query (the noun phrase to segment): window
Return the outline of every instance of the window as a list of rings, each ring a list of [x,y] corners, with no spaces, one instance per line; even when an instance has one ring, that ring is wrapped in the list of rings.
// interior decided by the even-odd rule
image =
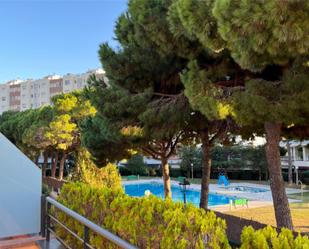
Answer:
[[[65,85],[69,85],[70,84],[70,80],[65,80]]]
[[[33,94],[31,94],[31,98],[33,98]]]
[[[26,89],[26,85],[23,85],[22,89],[25,90]]]
[[[6,97],[2,97],[2,101],[6,101]]]
[[[22,104],[22,107],[25,108],[26,108],[26,104]]]

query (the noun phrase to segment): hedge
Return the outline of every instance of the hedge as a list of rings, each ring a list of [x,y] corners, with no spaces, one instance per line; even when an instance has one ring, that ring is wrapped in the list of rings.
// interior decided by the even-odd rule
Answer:
[[[91,158],[91,155],[86,149],[82,148],[78,150],[78,154],[76,164],[76,168],[69,180],[77,182],[82,182],[91,186],[100,188],[105,187],[117,191],[122,191],[123,189],[122,187],[121,176],[120,176],[116,165],[109,163],[100,168],[96,166]]]
[[[309,240],[307,236],[303,236],[299,235],[295,238],[290,230],[282,228],[280,234],[272,227],[268,226],[263,229],[255,230],[250,226],[243,229],[241,237],[241,245],[240,249],[309,249]]]
[[[218,249],[230,248],[225,231],[226,227],[225,221],[216,217],[212,211],[207,212],[192,205],[188,205],[185,209],[182,203],[176,203],[171,200],[163,200],[154,196],[139,198],[131,197],[126,195],[121,191],[112,191],[107,188],[97,188],[81,183],[70,183],[63,186],[59,197],[59,201],[66,206],[86,217],[95,223],[107,229],[140,248],[159,249],[199,249],[203,248]],[[55,212],[56,216],[73,231],[83,237],[83,227],[61,212]],[[56,227],[57,234],[74,248],[83,248],[80,243],[60,227]],[[91,233],[90,238],[91,244],[97,248],[118,248],[112,245],[101,237]]]
[[[64,205],[86,217],[95,223],[107,229],[133,244],[142,249],[200,249],[205,248],[210,249],[231,248],[228,241],[225,231],[226,227],[225,221],[216,217],[212,211],[207,212],[189,204],[185,209],[182,203],[169,200],[163,200],[154,196],[138,198],[128,196],[122,191],[112,190],[108,188],[98,188],[82,183],[68,183],[61,188],[61,193],[58,200]],[[299,235],[295,238],[290,230],[283,228],[279,234],[274,228],[269,226],[263,229],[255,230],[250,226],[243,229],[241,236],[241,249],[309,249],[309,241],[308,237]],[[59,211],[53,210],[58,219],[81,237],[83,236],[83,226],[66,215]],[[83,245],[59,226],[55,225],[57,234],[70,246],[77,249],[83,248]],[[96,248],[117,248],[117,247],[94,233],[90,233],[90,240],[92,245]]]

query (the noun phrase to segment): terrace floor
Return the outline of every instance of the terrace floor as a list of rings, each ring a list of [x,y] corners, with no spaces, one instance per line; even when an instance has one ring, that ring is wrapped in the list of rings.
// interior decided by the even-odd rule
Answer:
[[[38,241],[34,242],[35,238],[31,239],[32,238],[17,238],[19,239],[14,239],[6,241],[2,241],[0,244],[0,248],[3,249],[65,249],[56,239],[52,239],[48,242],[42,238],[41,237]]]

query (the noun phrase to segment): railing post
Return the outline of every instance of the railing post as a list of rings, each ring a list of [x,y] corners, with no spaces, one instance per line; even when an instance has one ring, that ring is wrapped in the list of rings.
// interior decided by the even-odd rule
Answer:
[[[50,213],[51,205],[47,200],[47,204],[46,219],[46,240],[49,241],[50,241],[50,215],[49,217]]]
[[[83,241],[84,239],[83,243],[84,241],[84,249],[88,249],[88,245],[86,244],[89,244],[89,228],[86,226],[84,226],[84,236]]]
[[[46,197],[47,196],[43,195],[41,197],[41,236],[44,237],[45,237],[46,231]]]

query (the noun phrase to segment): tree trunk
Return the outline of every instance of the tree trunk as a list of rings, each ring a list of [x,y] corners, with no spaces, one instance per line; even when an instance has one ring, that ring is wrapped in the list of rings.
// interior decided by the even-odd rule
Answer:
[[[200,133],[202,145],[203,162],[202,163],[202,176],[201,189],[200,204],[200,208],[202,208],[206,210],[208,209],[208,202],[209,186],[210,180],[211,164],[210,145],[208,129],[203,129]]]
[[[171,187],[169,171],[168,159],[166,158],[161,158],[161,164],[163,176],[164,186],[164,190],[165,198],[171,198],[172,196]]]
[[[59,180],[62,180],[63,178],[64,168],[65,162],[67,155],[64,151],[63,153],[60,161],[59,172]]]
[[[54,178],[56,177],[56,171],[58,160],[59,153],[60,152],[56,151],[54,156],[53,159],[52,168],[51,177],[55,177]]]
[[[293,225],[287,197],[281,171],[281,164],[280,157],[279,144],[281,137],[281,125],[277,123],[267,122],[264,125],[266,133],[266,156],[268,164],[269,173],[270,181],[270,185],[272,193],[275,214],[277,226],[278,228],[285,227],[293,230]]]
[[[43,153],[44,159],[42,166],[42,177],[44,178],[46,175],[46,170],[48,162],[48,151],[44,151]]]
[[[39,161],[40,154],[39,154],[35,156],[34,161],[35,164],[38,165]]]
[[[292,166],[291,151],[290,145],[290,141],[288,139],[287,143],[287,147],[288,159],[288,183],[291,184],[293,183]]]

